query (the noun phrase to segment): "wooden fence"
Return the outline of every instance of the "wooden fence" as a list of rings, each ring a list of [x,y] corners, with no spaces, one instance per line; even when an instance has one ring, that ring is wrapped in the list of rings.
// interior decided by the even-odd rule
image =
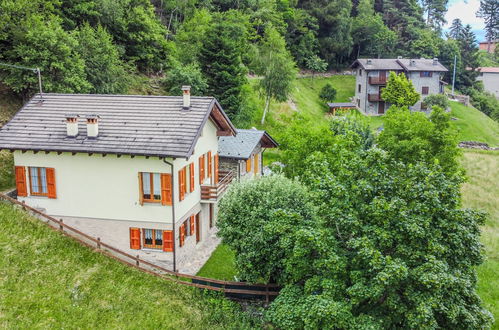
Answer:
[[[279,294],[280,287],[275,284],[252,284],[244,282],[225,281],[174,272],[146,260],[139,258],[139,255],[134,256],[101,241],[100,238],[94,238],[64,223],[62,219],[57,219],[48,215],[4,194],[0,194],[0,198],[24,209],[46,220],[49,227],[62,233],[74,239],[80,243],[91,248],[98,252],[115,259],[125,264],[166,280],[174,281],[175,283],[208,290],[223,292],[226,297],[237,299],[265,299],[266,303],[272,300]]]

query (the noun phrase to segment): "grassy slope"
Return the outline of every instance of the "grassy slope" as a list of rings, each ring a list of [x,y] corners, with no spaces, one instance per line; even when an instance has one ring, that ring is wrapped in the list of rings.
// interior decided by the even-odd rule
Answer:
[[[464,206],[483,210],[490,214],[482,231],[482,241],[485,246],[485,250],[487,258],[483,265],[480,266],[478,271],[479,275],[479,293],[488,309],[493,313],[496,320],[494,329],[499,329],[499,231],[499,205],[498,201],[499,189],[499,152],[468,151],[464,153],[463,162],[463,166],[466,168],[469,180],[463,187],[463,202]]]
[[[203,295],[200,291],[163,280],[124,265],[114,260],[101,255],[50,229],[39,221],[5,203],[0,203],[0,297],[0,328],[169,328],[173,329],[238,328],[244,327],[244,318],[229,301]]]
[[[228,280],[232,281],[237,273],[235,269],[235,255],[233,251],[227,246],[221,243],[212,254],[210,258],[200,270],[197,274],[198,276],[209,277],[224,280]]]
[[[499,146],[499,124],[475,108],[465,106],[456,102],[451,102],[451,116],[459,119],[452,122],[459,131],[460,139],[463,141],[476,141],[485,142],[493,146]]]

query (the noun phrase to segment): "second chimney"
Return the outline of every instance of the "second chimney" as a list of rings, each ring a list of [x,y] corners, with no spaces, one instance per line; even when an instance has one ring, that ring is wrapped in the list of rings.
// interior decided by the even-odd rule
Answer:
[[[433,65],[438,65],[438,58],[433,58]]]
[[[66,121],[67,135],[69,137],[76,137],[78,134],[78,119],[77,121],[78,115],[74,114],[68,114],[64,117],[66,117]]]
[[[98,120],[99,116],[97,115],[89,115],[85,118],[87,118],[87,137],[90,138],[97,138],[99,130],[98,129]]]
[[[189,109],[190,107],[191,100],[190,99],[190,92],[191,86],[187,85],[183,85],[185,86],[182,86],[183,96],[183,109]]]

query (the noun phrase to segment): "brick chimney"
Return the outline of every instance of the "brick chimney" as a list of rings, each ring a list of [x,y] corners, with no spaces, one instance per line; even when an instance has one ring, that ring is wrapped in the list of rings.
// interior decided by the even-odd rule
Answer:
[[[90,138],[97,138],[98,136],[99,131],[98,128],[98,119],[101,118],[97,115],[93,114],[94,115],[89,115],[86,117],[87,121],[87,137]]]
[[[64,117],[66,117],[66,121],[67,137],[76,137],[78,134],[78,115],[74,114],[68,114]]]
[[[415,66],[416,64],[416,60],[412,59],[410,61],[410,66]]]
[[[433,58],[433,65],[438,65],[438,58]]]
[[[190,92],[191,86],[187,85],[183,85],[185,86],[182,86],[183,96],[183,109],[189,109],[191,104],[191,99]]]
[[[367,59],[367,65],[371,65],[372,64],[372,60],[371,59]]]

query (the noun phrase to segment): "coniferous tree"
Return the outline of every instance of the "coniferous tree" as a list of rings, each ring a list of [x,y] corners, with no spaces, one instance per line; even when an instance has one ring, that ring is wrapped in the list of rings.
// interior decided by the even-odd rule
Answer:
[[[461,54],[462,66],[462,70],[457,73],[456,85],[460,88],[468,88],[474,86],[478,72],[476,69],[479,65],[478,56],[478,50],[476,38],[475,34],[474,34],[470,25],[466,25],[459,36],[458,41],[460,46]]]
[[[458,39],[464,28],[464,27],[461,20],[458,18],[457,18],[453,20],[451,26],[449,30],[449,36],[454,39]]]
[[[202,71],[208,83],[207,95],[216,97],[230,118],[234,119],[240,112],[242,105],[241,91],[243,86],[246,82],[246,72],[241,59],[243,46],[240,38],[233,37],[241,32],[242,27],[232,22],[226,21],[221,17],[213,21],[215,22],[206,33],[205,39],[199,55],[199,59]]]
[[[442,27],[446,22],[445,18],[445,14],[447,10],[447,6],[448,0],[423,0],[422,2],[423,8],[426,14],[426,19],[427,25],[434,29],[436,31],[440,32]]]
[[[483,18],[485,22],[486,37],[488,41],[488,51],[490,51],[491,41],[493,41],[498,37],[499,33],[499,0],[480,0],[480,6],[479,11],[476,13],[477,17]]]

